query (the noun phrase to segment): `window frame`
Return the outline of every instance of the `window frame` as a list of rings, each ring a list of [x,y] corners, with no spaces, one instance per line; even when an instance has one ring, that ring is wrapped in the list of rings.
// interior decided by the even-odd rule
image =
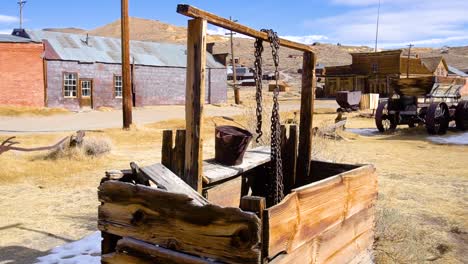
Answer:
[[[91,78],[81,78],[80,80],[79,78],[80,90],[79,92],[80,98],[88,98],[92,97],[93,79]],[[88,96],[83,96],[83,88],[82,84],[83,80],[85,82],[89,82],[90,86],[88,89],[89,89],[90,93]]]
[[[79,76],[78,72],[62,72],[62,96],[67,99],[73,99],[78,98],[79,82]],[[67,74],[71,74],[75,75],[75,81],[76,81],[75,85],[75,89],[76,95],[74,96],[66,96],[65,93],[65,75],[69,75]]]
[[[113,77],[113,94],[114,98],[118,98],[119,99],[123,98],[123,79],[122,75],[116,74],[114,74]],[[116,82],[116,77],[120,77],[121,78],[120,83],[121,83],[120,87],[121,89],[121,95],[119,96],[117,96],[117,91],[116,87],[117,89]]]

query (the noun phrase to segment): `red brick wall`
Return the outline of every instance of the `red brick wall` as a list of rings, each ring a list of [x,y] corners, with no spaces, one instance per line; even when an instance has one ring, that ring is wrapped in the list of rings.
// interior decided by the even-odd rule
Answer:
[[[44,85],[43,62],[41,57],[43,52],[43,45],[36,43],[0,43],[0,105],[15,105],[40,107],[44,106]]]

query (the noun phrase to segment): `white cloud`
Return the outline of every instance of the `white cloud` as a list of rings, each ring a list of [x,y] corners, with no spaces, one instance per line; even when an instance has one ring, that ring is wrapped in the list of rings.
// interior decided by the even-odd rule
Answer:
[[[13,29],[0,29],[0,34],[11,34],[13,31]]]
[[[413,43],[419,45],[434,45],[459,41],[464,41],[468,35],[468,17],[465,12],[468,8],[468,1],[462,0],[441,1],[437,0],[382,0],[379,33],[379,46],[388,46],[401,43]],[[363,44],[372,45],[375,39],[377,7],[378,0],[332,0],[333,4],[352,5],[348,12],[332,16],[306,21],[305,26],[311,29],[319,27],[328,36],[330,41],[351,44]]]
[[[209,26],[211,27],[207,29],[207,33],[210,35],[216,35],[227,36],[227,37],[230,35],[225,35],[231,32],[230,31],[223,28],[214,26]],[[245,38],[250,38],[250,37],[237,33],[235,33],[234,37]]]
[[[328,37],[323,35],[307,35],[305,36],[282,36],[282,38],[297,42],[303,43],[306,44],[311,44],[315,42],[328,40]]]
[[[0,24],[10,24],[15,23],[19,21],[19,18],[14,16],[1,15],[0,13]]]

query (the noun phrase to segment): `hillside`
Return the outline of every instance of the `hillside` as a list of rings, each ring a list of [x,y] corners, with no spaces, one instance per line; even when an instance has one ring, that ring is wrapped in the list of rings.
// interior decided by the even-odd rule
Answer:
[[[130,37],[134,40],[139,40],[172,43],[185,44],[187,36],[186,27],[171,25],[160,21],[133,17],[130,17]],[[312,47],[317,55],[317,62],[329,66],[347,65],[351,63],[351,57],[349,53],[358,52],[369,52],[374,49],[364,46],[339,46],[332,44],[320,43]],[[468,69],[468,46],[462,47],[453,47],[448,49],[448,52],[443,53],[440,48],[413,48],[412,52],[418,53],[422,57],[444,56],[448,64],[460,69]],[[91,30],[87,30],[76,28],[53,28],[44,30],[81,34],[86,34],[109,37],[120,38],[120,19],[111,23]],[[235,55],[240,58],[240,63],[245,66],[252,67],[254,59],[254,40],[249,38],[234,38]],[[302,65],[302,55],[300,52],[285,48],[280,48],[280,68],[285,71],[292,73],[297,71]],[[214,49],[214,53],[230,53],[230,44],[229,40],[226,36],[214,35],[208,35],[208,42],[216,42]],[[265,43],[264,62],[267,72],[272,69],[271,51],[267,43]]]

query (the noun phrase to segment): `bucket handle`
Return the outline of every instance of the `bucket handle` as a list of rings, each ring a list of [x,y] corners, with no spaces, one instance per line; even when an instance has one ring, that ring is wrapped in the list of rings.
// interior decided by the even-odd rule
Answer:
[[[245,126],[234,120],[233,118],[225,116],[213,116],[211,120],[215,126],[216,127],[218,126],[216,122],[215,121],[216,118],[222,118],[222,119],[230,121],[238,125],[243,128],[243,129],[248,130]]]

